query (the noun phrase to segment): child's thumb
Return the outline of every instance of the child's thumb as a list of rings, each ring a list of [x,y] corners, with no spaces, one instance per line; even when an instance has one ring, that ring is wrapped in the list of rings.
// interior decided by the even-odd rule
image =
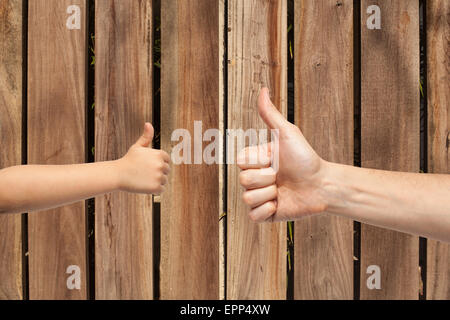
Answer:
[[[146,123],[144,128],[144,132],[143,134],[138,140],[136,144],[142,147],[147,147],[151,146],[154,135],[154,129],[151,123]]]

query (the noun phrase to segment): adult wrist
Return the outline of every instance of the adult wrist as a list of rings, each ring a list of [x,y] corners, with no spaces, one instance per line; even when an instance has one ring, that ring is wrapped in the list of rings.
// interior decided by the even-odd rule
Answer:
[[[320,182],[321,194],[326,204],[326,212],[334,214],[340,214],[345,209],[345,205],[347,201],[346,198],[345,176],[344,171],[347,166],[339,164],[326,161],[323,161],[321,167]]]

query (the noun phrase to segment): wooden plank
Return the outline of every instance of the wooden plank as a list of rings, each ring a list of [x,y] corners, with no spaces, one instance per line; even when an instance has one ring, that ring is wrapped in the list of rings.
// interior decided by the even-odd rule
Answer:
[[[259,0],[243,1],[233,0],[228,2],[229,30],[228,46],[229,50],[228,81],[228,129],[266,129],[267,127],[259,117],[257,109],[257,100],[261,88],[265,86],[270,88],[273,95],[273,101],[283,114],[287,115],[287,0],[275,0],[265,1]],[[229,164],[228,168],[227,265],[227,299],[286,299],[286,223],[268,224],[256,224],[251,221],[248,215],[249,208],[242,201],[242,188],[239,182],[239,168],[234,164]],[[227,149],[227,154],[233,151]],[[236,155],[238,150],[233,150]]]
[[[21,164],[22,160],[22,56],[22,11],[23,5],[22,0],[8,0],[0,2],[0,115],[0,139],[1,143],[0,162],[0,169]],[[17,300],[22,299],[22,261],[21,218],[18,214],[8,216],[0,214],[0,259],[0,300]]]
[[[85,86],[86,72],[86,31],[85,22],[86,0],[38,0],[29,2],[28,80],[28,158],[30,164],[62,164],[83,163],[85,159],[85,116],[86,94]],[[29,287],[30,299],[86,299],[86,246],[85,223],[85,202],[79,202],[70,206],[29,215]],[[80,8],[81,18],[81,29],[69,30],[66,26],[66,22],[70,15],[66,11],[70,5],[76,5]],[[66,271],[69,266],[78,266],[81,272],[81,290],[69,290],[67,284],[68,275]]]
[[[399,1],[363,0],[361,7],[362,18],[361,23],[362,50],[361,57],[362,79],[361,97],[362,103],[362,121],[361,154],[363,167],[400,171],[418,172],[420,167],[420,96],[419,83],[420,75],[419,60],[419,0]],[[417,237],[370,226],[363,224],[361,230],[361,284],[360,289],[361,299],[419,299],[419,241]],[[371,5],[378,5],[381,10],[381,29],[368,30],[366,23],[368,16],[365,11]],[[381,290],[367,288],[367,267],[375,264],[381,268]]]
[[[203,131],[214,128],[219,130],[219,44],[219,0],[162,0],[162,92],[161,127],[162,148],[170,153],[178,141],[171,142],[172,132],[177,129],[188,129],[194,143],[194,121],[202,121]],[[219,165],[208,165],[204,163],[196,165],[192,164],[173,165],[168,187],[161,200],[161,299],[219,299]]]
[[[353,90],[353,0],[345,0],[338,3],[330,1],[298,1],[295,6],[295,122],[302,130],[305,136],[320,156],[329,161],[353,165],[353,107],[354,103]],[[343,218],[325,215],[316,217],[309,217],[295,222],[294,285],[294,299],[353,299],[353,221]]]
[[[152,1],[96,0],[96,157],[96,161],[115,160],[125,155],[131,145],[135,143],[142,133],[144,122],[152,122]],[[96,299],[153,299],[153,278],[152,197],[144,195],[130,195],[122,193],[115,193],[96,198]]]
[[[226,234],[226,224],[227,222],[225,214],[226,192],[226,164],[222,162],[219,166],[219,211],[220,215],[219,228],[219,299],[224,300],[226,296]],[[219,0],[219,55],[221,60],[219,72],[219,128],[221,136],[225,137],[225,121],[226,117],[225,112],[225,94],[224,77],[226,73],[227,64],[225,60],[225,45],[220,45],[225,43],[225,14],[226,10],[225,5],[225,0]],[[225,153],[224,147],[220,152],[220,159],[224,159]]]
[[[428,172],[450,174],[450,117],[449,70],[450,58],[449,54],[450,24],[450,2],[446,0],[428,0],[426,9],[427,15],[426,23],[427,27],[427,63],[428,77],[427,81],[428,89]],[[450,245],[429,239],[427,247],[427,299],[450,299]]]

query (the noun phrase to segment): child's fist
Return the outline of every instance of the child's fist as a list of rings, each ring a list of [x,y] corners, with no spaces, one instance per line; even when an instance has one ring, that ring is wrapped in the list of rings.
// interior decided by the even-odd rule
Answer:
[[[119,186],[120,190],[134,193],[153,194],[159,195],[164,192],[168,179],[167,175],[169,174],[170,170],[169,164],[170,158],[166,152],[157,150],[151,148],[154,132],[153,126],[149,123],[145,123],[144,133],[123,158],[117,161],[119,172]]]

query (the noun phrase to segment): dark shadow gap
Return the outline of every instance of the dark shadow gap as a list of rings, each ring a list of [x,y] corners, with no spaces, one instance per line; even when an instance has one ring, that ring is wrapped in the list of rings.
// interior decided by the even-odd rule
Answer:
[[[419,0],[420,10],[420,70],[421,92],[419,93],[420,97],[420,168],[421,172],[426,173],[428,172],[428,132],[427,87],[427,49],[426,26],[426,0]],[[427,239],[423,238],[419,238],[419,263],[421,282],[419,294],[419,300],[426,300],[426,287],[427,281],[426,277],[427,271]]]
[[[160,228],[161,224],[160,222],[161,210],[161,203],[153,203],[153,252],[153,300],[160,300],[160,263],[161,241],[161,232]]]
[[[154,148],[159,149],[161,148],[161,0],[153,0],[152,6],[153,8],[153,14],[152,18],[153,24],[153,46],[153,99],[153,124],[155,131]],[[160,263],[161,241],[161,223],[160,219],[161,205],[158,203],[153,202],[153,255],[153,294],[154,300],[160,300]]]
[[[86,104],[86,143],[85,148],[86,162],[89,163],[95,162],[95,0],[90,0],[87,2],[86,17]],[[95,198],[85,200],[86,236],[86,253],[87,291],[87,299],[91,300],[95,300]]]
[[[295,121],[295,84],[294,86],[295,78],[294,47],[295,15],[294,0],[288,0],[287,25],[289,30],[286,30],[287,36],[287,62],[288,71],[287,75],[288,79],[287,94],[287,100],[288,110],[287,118],[289,122],[294,123]],[[287,300],[295,300],[294,291],[294,267],[295,263],[294,248],[294,236],[295,222],[288,222],[287,225],[287,290],[286,294]]]
[[[353,47],[354,81],[353,79],[354,85],[354,166],[361,167],[361,4],[359,0],[354,0],[353,5],[353,19],[354,28]],[[354,221],[354,247],[353,251],[354,259],[353,268],[354,274],[353,278],[354,284],[354,300],[360,300],[361,257],[361,223]]]
[[[28,96],[27,91],[28,85],[27,81],[28,77],[28,0],[24,0],[22,4],[23,5],[22,10],[22,135],[22,164],[25,165],[28,163],[28,151],[27,147],[28,135],[28,129],[27,125],[28,119],[28,114],[27,110],[28,106]],[[28,214],[24,213],[21,217],[22,252],[22,288],[23,300],[29,300],[29,271],[28,248]]]

